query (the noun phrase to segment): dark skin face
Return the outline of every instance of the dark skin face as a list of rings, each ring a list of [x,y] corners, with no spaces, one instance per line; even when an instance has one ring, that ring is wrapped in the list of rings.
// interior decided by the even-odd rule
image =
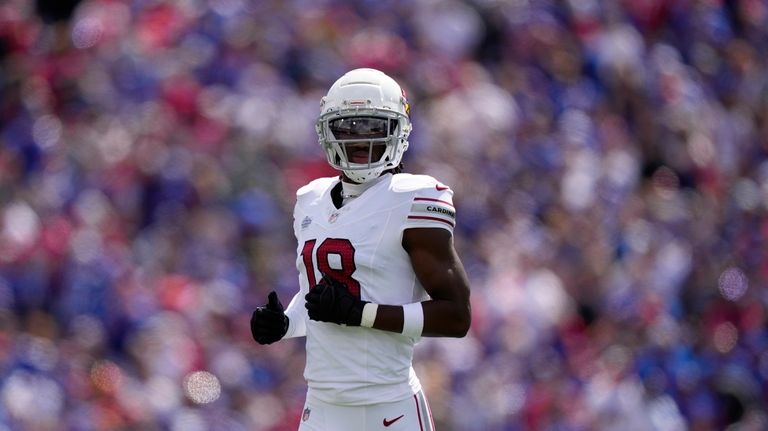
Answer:
[[[372,152],[369,148],[369,144],[365,143],[361,143],[357,144],[346,144],[347,154],[350,162],[355,163],[364,164],[368,164],[369,151],[371,151],[371,160],[376,161],[380,160],[384,153],[385,149],[385,145],[374,145]]]
[[[354,144],[345,144],[349,161],[353,163],[366,164],[368,163],[369,149],[369,144],[364,142]],[[385,151],[385,145],[374,145],[370,160],[376,161],[380,160]],[[361,135],[348,135],[346,136],[341,136],[340,139],[361,139]],[[342,172],[342,180],[349,183],[357,183],[350,179]]]
[[[347,161],[354,164],[366,165],[370,162],[379,162],[386,151],[386,145],[383,141],[396,132],[397,122],[386,119],[362,116],[337,119],[330,122],[329,127],[332,134],[341,144],[345,151]],[[345,175],[341,177],[347,182],[356,183]]]

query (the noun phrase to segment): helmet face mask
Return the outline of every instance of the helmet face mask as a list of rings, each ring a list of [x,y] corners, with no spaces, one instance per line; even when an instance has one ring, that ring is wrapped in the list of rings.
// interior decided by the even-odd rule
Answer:
[[[358,183],[362,183],[375,179],[383,172],[398,166],[408,146],[407,139],[411,129],[411,125],[408,115],[408,104],[399,85],[384,73],[373,69],[357,69],[349,72],[336,81],[321,102],[321,114],[316,125],[319,141],[326,154],[328,162],[334,168],[343,171],[347,178]]]

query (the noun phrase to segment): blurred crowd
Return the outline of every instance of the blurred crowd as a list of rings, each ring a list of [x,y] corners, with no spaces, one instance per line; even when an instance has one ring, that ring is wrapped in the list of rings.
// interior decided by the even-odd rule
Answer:
[[[0,431],[97,430],[296,430],[305,393],[303,338],[263,347],[251,341],[249,316],[274,288],[286,304],[298,287],[291,217],[295,189],[314,177],[330,175],[313,129],[321,97],[334,80],[353,67],[376,67],[396,78],[409,93],[414,125],[405,171],[431,174],[454,188],[458,220],[455,242],[472,281],[473,326],[466,339],[422,339],[414,359],[440,431],[604,430],[768,430],[768,4],[762,0],[66,0],[8,0],[0,3]]]

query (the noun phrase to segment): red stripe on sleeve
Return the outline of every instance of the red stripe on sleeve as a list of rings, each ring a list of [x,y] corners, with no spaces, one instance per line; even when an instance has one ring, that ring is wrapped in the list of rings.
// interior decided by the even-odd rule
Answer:
[[[447,224],[451,226],[452,227],[454,227],[454,223],[451,222],[446,220],[434,217],[424,216],[413,216],[411,215],[406,218],[411,219],[419,219],[426,220],[439,221]]]
[[[449,206],[452,208],[454,208],[453,204],[450,202],[438,199],[430,198],[426,198],[416,197],[415,199],[414,197],[414,201],[426,201],[439,202]]]

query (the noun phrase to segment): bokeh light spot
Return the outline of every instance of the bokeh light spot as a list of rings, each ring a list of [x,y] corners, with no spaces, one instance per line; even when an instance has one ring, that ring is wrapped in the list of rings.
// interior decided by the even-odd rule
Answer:
[[[18,369],[5,378],[0,387],[0,401],[6,410],[11,416],[39,426],[29,429],[54,429],[51,422],[60,416],[64,405],[64,391],[56,382],[47,377]]]
[[[721,353],[726,353],[732,350],[735,346],[738,340],[738,329],[730,322],[724,322],[717,326],[714,332],[713,340],[715,348]]]
[[[718,283],[720,294],[726,299],[732,301],[736,301],[744,295],[748,288],[748,281],[746,275],[738,268],[732,267],[727,269],[720,275]]]
[[[78,21],[74,26],[72,32],[72,40],[75,47],[81,49],[89,48],[94,46],[101,40],[103,33],[103,28],[99,20],[92,18],[85,18]]]
[[[90,376],[91,380],[97,388],[106,393],[110,393],[114,392],[121,382],[122,378],[122,373],[119,367],[110,361],[104,360],[96,363],[91,367]]]
[[[204,371],[196,371],[187,375],[184,380],[184,392],[189,399],[198,404],[205,404],[210,403],[218,399],[221,393],[221,386],[218,378],[210,372]]]
[[[45,149],[53,147],[59,140],[62,134],[63,126],[60,120],[56,116],[50,115],[43,115],[35,121],[32,131],[33,137],[35,141],[40,147]]]
[[[760,189],[756,183],[750,179],[746,178],[741,178],[734,187],[732,194],[736,203],[741,210],[748,211],[755,210],[761,203],[761,193]]]
[[[28,248],[33,245],[39,236],[41,229],[41,225],[39,217],[33,208],[25,202],[18,201],[10,204],[5,208],[4,214],[0,213],[0,243],[3,243],[3,247],[0,247],[0,261],[12,261],[16,259]]]
[[[691,133],[691,136],[687,144],[687,148],[692,161],[698,166],[706,166],[711,163],[716,154],[714,145],[711,139],[707,135],[700,132]]]

